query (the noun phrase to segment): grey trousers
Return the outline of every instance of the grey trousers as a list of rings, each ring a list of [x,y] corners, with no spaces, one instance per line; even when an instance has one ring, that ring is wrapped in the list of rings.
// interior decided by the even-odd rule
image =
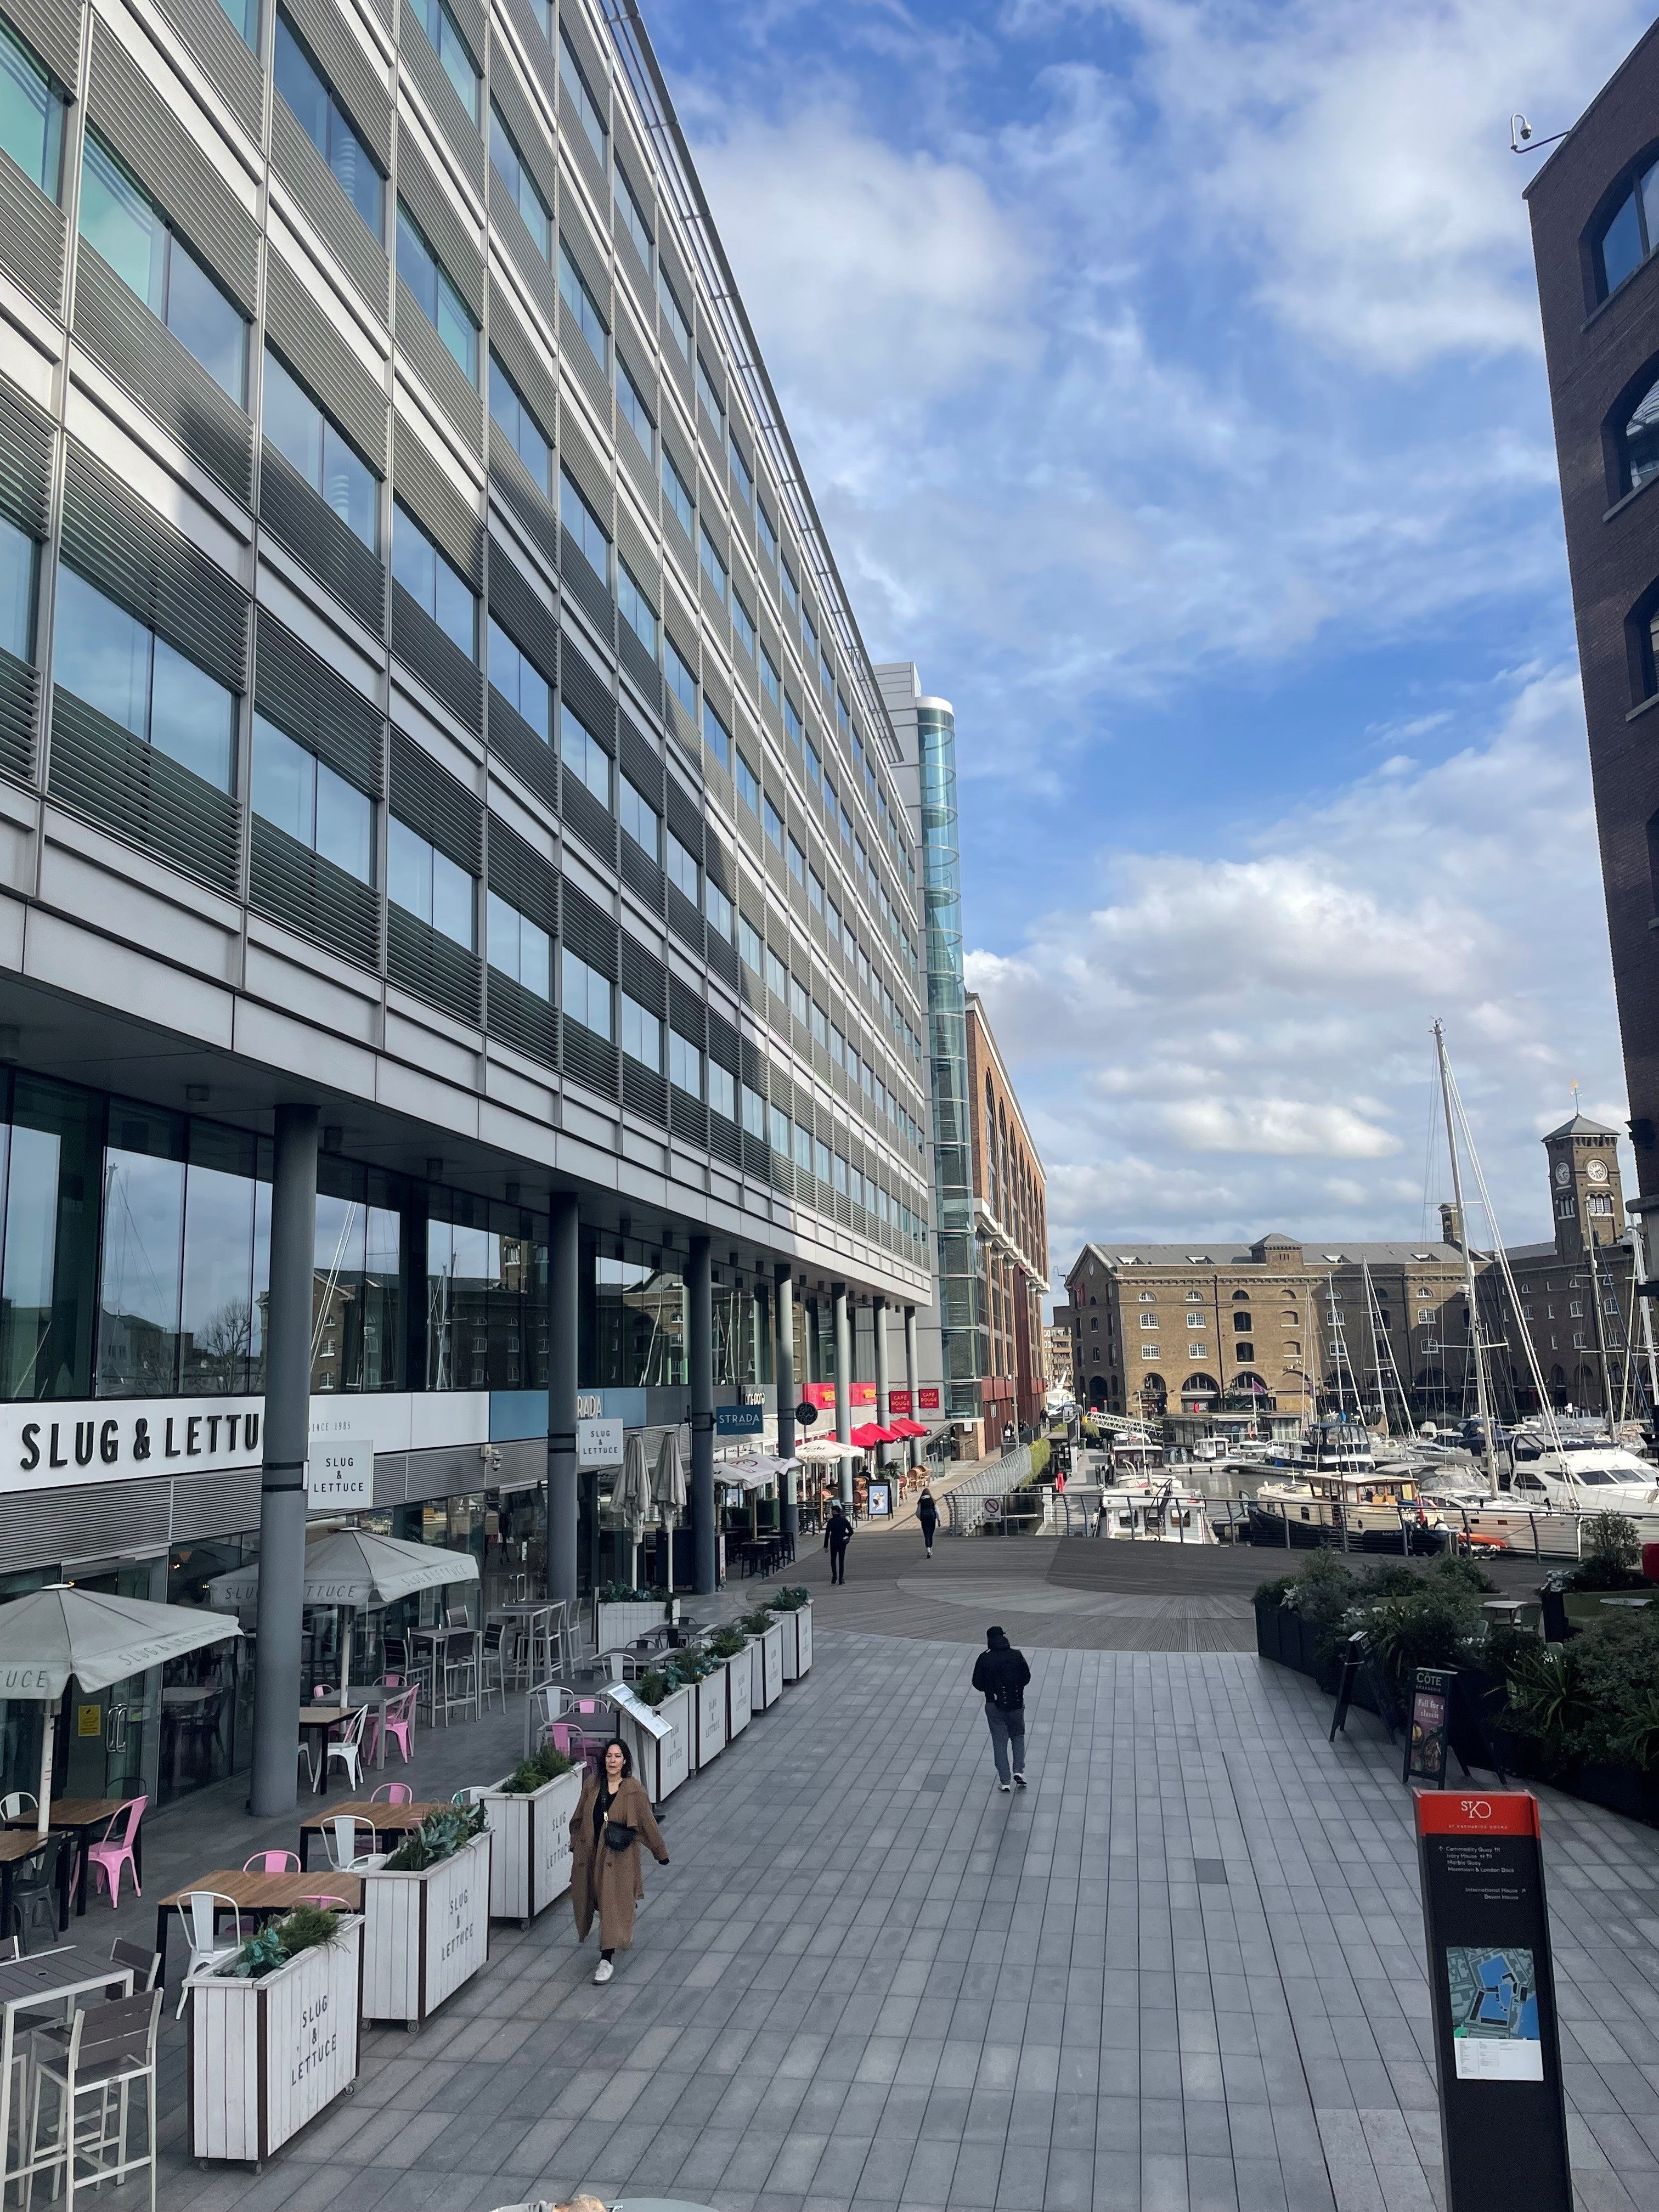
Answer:
[[[1010,1757],[1013,1773],[1023,1772],[1024,1762],[1024,1715],[1023,1710],[1006,1711],[987,1702],[986,1713],[992,1741],[997,1774],[1000,1783],[1011,1782]]]

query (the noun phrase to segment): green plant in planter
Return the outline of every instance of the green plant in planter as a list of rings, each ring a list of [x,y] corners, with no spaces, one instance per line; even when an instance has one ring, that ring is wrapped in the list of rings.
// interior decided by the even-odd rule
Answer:
[[[675,1650],[667,1659],[665,1670],[674,1674],[681,1686],[690,1686],[706,1680],[714,1670],[714,1662],[702,1646],[690,1646]]]
[[[716,1629],[708,1639],[709,1649],[720,1659],[729,1659],[736,1656],[744,1647],[745,1637],[744,1630],[734,1624],[725,1624]]]
[[[599,1601],[604,1603],[650,1602],[655,1594],[649,1590],[620,1583],[614,1582],[603,1584],[599,1592]]]
[[[559,1777],[574,1770],[574,1762],[556,1748],[548,1746],[522,1760],[500,1786],[503,1794],[530,1795]]]
[[[447,1859],[483,1831],[486,1824],[485,1810],[482,1803],[466,1807],[449,1806],[426,1816],[419,1827],[385,1861],[387,1871],[422,1871]]]
[[[666,1668],[659,1668],[649,1670],[641,1676],[634,1686],[636,1695],[646,1704],[655,1710],[680,1686],[678,1678]]]
[[[1583,1592],[1649,1588],[1640,1571],[1641,1538],[1634,1522],[1623,1514],[1607,1511],[1589,1516],[1583,1525],[1581,1558],[1560,1577],[1560,1586],[1565,1591]]]
[[[337,1912],[302,1904],[283,1920],[268,1923],[242,1945],[235,1958],[218,1971],[226,1978],[259,1979],[306,1950],[331,1941],[338,1930]]]
[[[798,1610],[810,1602],[811,1593],[809,1589],[802,1584],[781,1588],[767,1602],[773,1612],[791,1612]]]
[[[765,1634],[775,1624],[775,1617],[767,1607],[760,1607],[742,1617],[739,1626],[748,1637],[757,1638]]]
[[[1503,1723],[1512,1734],[1533,1742],[1547,1774],[1558,1774],[1580,1758],[1585,1709],[1578,1667],[1573,1644],[1535,1643],[1529,1650],[1514,1652],[1505,1668],[1508,1698]]]
[[[1417,1668],[1455,1667],[1472,1659],[1483,1641],[1487,1625],[1476,1593],[1445,1577],[1413,1577],[1415,1589],[1396,1592],[1355,1610],[1353,1626],[1363,1630],[1389,1682],[1402,1697],[1409,1694]]]

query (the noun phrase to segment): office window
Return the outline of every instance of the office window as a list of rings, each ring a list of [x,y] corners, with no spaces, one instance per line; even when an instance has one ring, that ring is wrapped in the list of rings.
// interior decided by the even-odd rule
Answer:
[[[780,574],[784,599],[793,611],[799,613],[799,588],[797,581],[787,558],[780,561]]]
[[[608,329],[598,304],[562,238],[560,243],[558,283],[561,298],[568,312],[574,319],[587,346],[602,368],[607,364]]]
[[[488,623],[489,678],[493,689],[511,705],[544,742],[551,742],[551,695],[549,682],[492,615]]]
[[[696,1044],[671,1028],[669,1034],[669,1077],[674,1087],[695,1100],[701,1101],[702,1095],[702,1053]]]
[[[408,0],[408,3],[431,42],[444,71],[474,124],[480,118],[480,73],[476,62],[444,0]]]
[[[266,350],[264,370],[263,418],[264,434],[345,524],[372,551],[380,551],[380,480],[345,440],[343,434],[273,354]]]
[[[518,983],[522,988],[547,1002],[551,1000],[551,943],[547,932],[491,890],[487,894],[487,955],[489,966]]]
[[[790,1116],[781,1108],[775,1104],[770,1106],[769,1114],[769,1139],[772,1148],[787,1159],[790,1156],[792,1128]]]
[[[699,561],[702,571],[711,582],[722,603],[727,599],[728,577],[726,567],[713,542],[706,526],[699,526]]]
[[[1604,298],[1620,286],[1659,244],[1659,162],[1655,162],[1632,178],[1629,187],[1602,229],[1596,244],[1595,258],[1599,295]]]
[[[655,424],[637,387],[618,353],[615,361],[615,382],[619,415],[628,423],[647,455],[654,453]]]
[[[523,162],[516,143],[493,100],[490,112],[489,143],[491,164],[508,198],[518,209],[543,259],[551,258],[552,217],[531,172]]]
[[[851,1197],[854,1204],[863,1207],[866,1202],[866,1181],[862,1174],[855,1166],[850,1170]]]
[[[690,325],[659,260],[657,268],[657,290],[663,324],[682,356],[689,362],[692,351]]]
[[[777,954],[769,946],[765,949],[764,960],[765,978],[769,993],[787,1006],[788,981],[787,973]]]
[[[603,112],[566,33],[560,30],[558,70],[561,85],[576,108],[584,131],[602,167],[605,164],[607,132]]]
[[[247,325],[241,313],[173,233],[162,213],[90,128],[84,138],[79,216],[80,233],[238,404],[246,405]]]
[[[617,569],[617,592],[618,605],[624,619],[647,651],[655,659],[657,641],[657,617],[653,609],[624,561],[618,555]]]
[[[657,813],[649,801],[625,774],[620,777],[619,816],[623,830],[654,860],[659,858],[660,823]]]
[[[232,693],[67,566],[59,564],[54,616],[54,674],[57,684],[221,791],[232,790],[235,702]]]
[[[627,233],[648,270],[653,264],[653,238],[642,204],[635,191],[621,161],[613,156],[612,167],[615,205]]]
[[[846,848],[850,859],[854,845],[854,839],[850,815],[843,806],[839,811],[840,834],[842,845]]]
[[[759,934],[740,912],[737,916],[738,933],[738,945],[740,959],[758,976],[763,971],[763,951]]]
[[[398,199],[397,270],[463,374],[476,386],[478,380],[478,329],[469,311],[404,202]]]
[[[806,883],[806,866],[804,850],[792,835],[787,841],[787,855],[788,870],[791,878],[804,890]]]
[[[690,667],[671,638],[665,634],[664,648],[664,665],[670,687],[684,712],[695,720],[697,709],[696,681]]]
[[[757,505],[757,530],[763,550],[775,565],[778,560],[779,550],[777,534],[763,501]]]
[[[839,1153],[836,1153],[833,1159],[833,1182],[836,1192],[841,1195],[847,1195],[849,1188],[849,1165],[846,1158]]]
[[[836,711],[837,722],[844,734],[851,734],[851,725],[848,705],[844,697],[837,690],[835,699]],[[853,744],[856,769],[860,763],[861,748],[854,738]],[[826,681],[828,678],[828,662],[823,665]]]
[[[275,26],[273,70],[275,89],[283,99],[376,241],[383,240],[385,233],[385,179],[325,76],[295,33],[285,14],[279,9]],[[247,9],[257,32],[258,0],[246,0]]]
[[[33,658],[38,554],[36,541],[4,518],[0,516],[0,647],[25,662]]]
[[[401,502],[394,505],[392,568],[394,579],[470,659],[477,657],[477,599],[471,587]]]
[[[700,353],[696,363],[696,387],[698,400],[718,430],[724,424],[725,410]]]
[[[564,1015],[608,1042],[612,1036],[612,984],[567,947],[562,949],[560,966],[561,994]]]
[[[821,685],[827,697],[833,697],[835,690],[833,672],[827,652],[821,649],[819,654],[819,675]]]
[[[817,634],[810,616],[803,612],[802,618],[803,635],[805,648],[805,658],[809,676],[818,653]]]
[[[788,977],[788,1002],[792,1017],[805,1027],[809,1022],[810,1003],[807,993],[803,984],[791,973]]]
[[[712,1111],[720,1115],[728,1121],[735,1121],[737,1115],[737,1085],[733,1075],[723,1066],[711,1060],[708,1064],[708,1102]]]
[[[763,800],[763,826],[766,840],[781,856],[783,849],[783,827],[781,815],[769,796]]]
[[[844,1035],[839,1027],[832,1024],[830,1029],[830,1051],[832,1062],[837,1068],[844,1068],[846,1048]]]
[[[746,507],[752,507],[754,490],[753,473],[739,447],[734,433],[728,429],[728,450],[731,466],[731,482]]]
[[[662,1073],[661,1023],[655,1015],[624,992],[621,995],[621,1043],[623,1053],[653,1073]]]
[[[739,798],[750,811],[758,812],[760,803],[760,791],[756,772],[740,749],[736,755],[735,780]]]
[[[742,1090],[743,1127],[746,1133],[763,1139],[767,1133],[767,1111],[766,1102],[763,1095],[744,1085]]]
[[[823,779],[822,791],[823,800],[833,826],[837,807],[837,797],[836,787],[826,773]]]
[[[795,1123],[793,1129],[794,1164],[809,1172],[812,1171],[814,1157],[814,1141],[812,1133],[799,1123]]]
[[[734,912],[730,898],[705,874],[703,896],[704,911],[707,921],[720,937],[729,943],[732,939]]]
[[[64,101],[43,66],[7,24],[0,21],[0,150],[3,150],[46,197],[56,203],[60,193]]]
[[[826,909],[826,923],[828,933],[832,942],[840,944],[842,935],[842,920],[840,908],[833,898],[828,901]]]
[[[739,643],[752,659],[755,654],[756,637],[753,621],[739,594],[733,588],[731,602],[733,627]]]
[[[700,904],[699,882],[700,872],[698,860],[690,849],[671,829],[665,833],[666,872],[670,880],[695,907]]]
[[[760,673],[763,690],[775,705],[780,704],[781,695],[779,672],[763,644],[759,650]],[[798,744],[801,736],[798,717],[795,728],[790,733]]]
[[[665,445],[661,457],[661,479],[669,507],[688,537],[691,536],[694,526],[694,506],[691,493]]]
[[[387,896],[405,912],[471,951],[476,941],[475,878],[427,840],[392,815],[387,823]]]
[[[259,15],[258,0],[220,0],[224,14],[246,45],[257,51],[258,40]]]
[[[822,763],[817,749],[811,740],[805,740],[804,745],[804,760],[809,787],[817,793],[822,791]],[[791,735],[799,736],[800,732],[800,721],[793,702],[786,693],[785,702],[785,726]]]
[[[564,701],[561,699],[559,721],[561,757],[567,771],[574,771],[580,781],[609,809],[611,805],[611,763],[610,755]]]
[[[570,535],[593,570],[608,588],[610,582],[610,538],[601,521],[567,470],[560,469],[560,517],[562,528]]]
[[[815,1000],[811,1005],[811,1028],[813,1039],[816,1043],[827,1048],[828,1040],[828,1018],[825,1011]]]
[[[551,453],[549,440],[509,376],[493,351],[489,357],[489,406],[492,422],[498,426],[543,495],[550,495]]]
[[[824,884],[816,871],[809,869],[807,876],[807,890],[809,907],[811,911],[822,915],[824,908]]]

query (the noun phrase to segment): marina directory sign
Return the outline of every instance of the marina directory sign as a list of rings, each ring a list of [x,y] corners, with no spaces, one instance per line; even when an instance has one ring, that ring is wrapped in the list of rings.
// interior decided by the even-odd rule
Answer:
[[[1454,1793],[1419,1792],[1415,1803],[1449,2212],[1573,2212],[1564,2096],[1536,1800],[1528,1792]]]

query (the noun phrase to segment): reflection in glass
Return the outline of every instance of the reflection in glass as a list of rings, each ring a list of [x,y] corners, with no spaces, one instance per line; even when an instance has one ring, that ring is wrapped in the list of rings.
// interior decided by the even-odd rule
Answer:
[[[594,1328],[592,1356],[583,1359],[581,1370],[586,1386],[628,1388],[685,1385],[690,1376],[685,1346],[685,1285],[678,1273],[638,1261],[596,1255],[594,1262]]]
[[[0,648],[25,661],[33,659],[35,555],[35,542],[9,521],[0,516]]]
[[[9,1399],[70,1398],[90,1395],[93,1300],[98,1221],[95,1118],[93,1102],[87,1097],[32,1078],[16,1079],[9,1137],[3,1261],[0,1279],[0,1393]]]
[[[255,1183],[252,1174],[252,1140],[238,1141],[227,1133],[224,1142],[213,1147],[226,1163],[219,1165],[192,1158],[187,1175],[181,1325],[180,1389],[188,1395],[237,1395],[247,1389],[253,1309],[252,1279]],[[247,1153],[239,1172],[229,1162],[238,1149]]]
[[[492,1226],[432,1218],[428,1223],[427,1328],[428,1388],[452,1389],[544,1388],[547,1378],[546,1248],[532,1235],[530,1218],[513,1209],[491,1209]]]
[[[167,1118],[117,1106],[112,1112],[112,1140],[105,1157],[105,1204],[98,1353],[98,1391],[100,1395],[166,1395],[175,1389],[178,1362],[185,1181],[179,1130]]]

